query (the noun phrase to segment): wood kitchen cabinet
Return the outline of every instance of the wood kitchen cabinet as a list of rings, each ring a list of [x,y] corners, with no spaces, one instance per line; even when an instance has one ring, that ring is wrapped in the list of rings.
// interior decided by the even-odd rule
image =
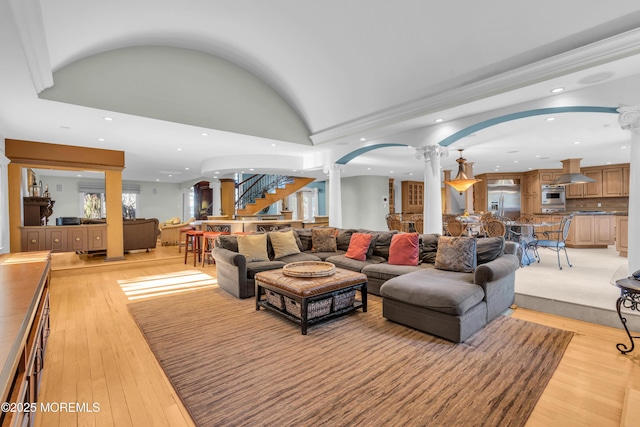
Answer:
[[[615,243],[615,227],[613,215],[574,215],[571,225],[566,243],[567,247],[580,248],[605,248],[609,245]]]
[[[402,181],[401,187],[402,197],[402,213],[423,213],[424,209],[424,183],[417,181]]]
[[[629,164],[620,164],[601,167],[592,167],[580,169],[582,174],[595,180],[597,182],[585,184],[572,184],[566,186],[566,199],[609,197],[629,196]]]
[[[616,251],[618,251],[620,256],[627,256],[628,250],[628,216],[615,216],[615,229]]]

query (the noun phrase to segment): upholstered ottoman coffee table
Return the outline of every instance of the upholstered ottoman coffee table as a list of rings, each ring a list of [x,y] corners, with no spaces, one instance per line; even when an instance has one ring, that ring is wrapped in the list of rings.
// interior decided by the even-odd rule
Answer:
[[[343,269],[335,268],[335,272],[330,275],[319,277],[294,277],[285,275],[282,269],[273,270],[256,273],[255,278],[256,311],[263,307],[280,315],[300,325],[302,334],[306,336],[308,325],[335,317],[360,308],[365,312],[367,311],[367,278],[364,274]],[[361,295],[361,300],[355,300],[355,293],[359,288]]]

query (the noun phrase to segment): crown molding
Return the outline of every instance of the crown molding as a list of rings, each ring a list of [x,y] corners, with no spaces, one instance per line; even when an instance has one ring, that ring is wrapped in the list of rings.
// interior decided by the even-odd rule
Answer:
[[[378,112],[313,134],[309,137],[315,145],[351,136],[358,135],[438,111],[528,86],[561,76],[635,55],[640,53],[640,29],[634,29],[564,53],[560,54],[475,82],[469,83],[433,96],[429,96]]]
[[[39,0],[9,0],[15,24],[17,28],[30,74],[36,93],[39,93],[48,88],[53,86],[53,77],[40,4]]]

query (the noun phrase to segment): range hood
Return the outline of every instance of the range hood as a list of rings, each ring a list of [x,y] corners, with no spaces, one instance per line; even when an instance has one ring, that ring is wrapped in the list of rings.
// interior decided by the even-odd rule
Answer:
[[[580,173],[580,159],[567,159],[562,161],[563,165],[563,175],[558,178],[551,183],[554,185],[565,185],[576,184],[591,183],[596,181]]]

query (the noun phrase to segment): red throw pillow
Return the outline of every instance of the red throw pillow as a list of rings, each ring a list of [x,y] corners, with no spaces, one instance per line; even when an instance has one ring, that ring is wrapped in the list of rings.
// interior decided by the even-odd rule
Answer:
[[[388,263],[394,265],[408,265],[417,266],[419,258],[419,237],[418,233],[399,233],[392,236],[389,252],[389,256]]]
[[[353,233],[351,237],[348,249],[345,255],[346,257],[357,260],[364,261],[366,260],[366,255],[371,242],[373,236],[371,234],[359,233]]]

